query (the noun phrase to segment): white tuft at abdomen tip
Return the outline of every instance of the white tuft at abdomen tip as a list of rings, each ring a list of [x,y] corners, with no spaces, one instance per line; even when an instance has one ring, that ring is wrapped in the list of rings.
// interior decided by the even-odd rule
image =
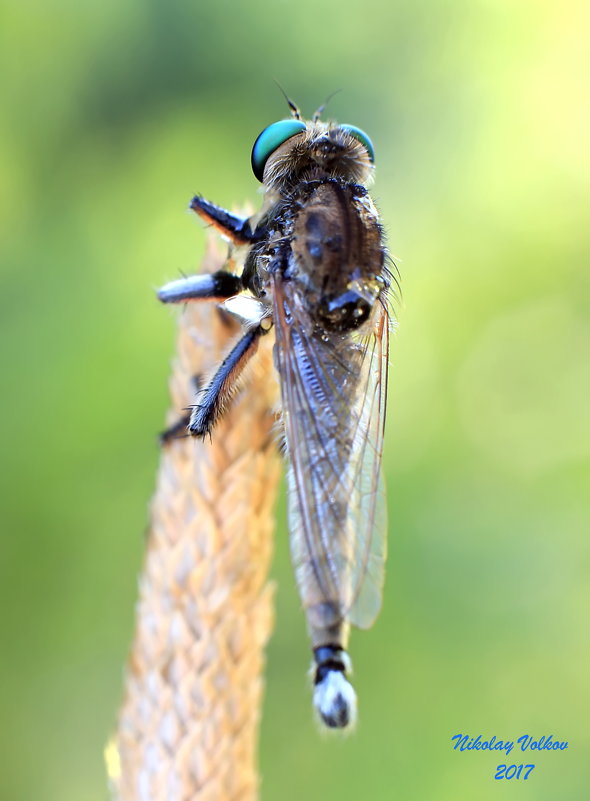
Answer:
[[[356,711],[357,703],[356,694],[354,689],[342,671],[329,670],[321,681],[315,685],[313,698],[315,707],[321,720],[327,727],[344,729],[353,726],[356,720]]]

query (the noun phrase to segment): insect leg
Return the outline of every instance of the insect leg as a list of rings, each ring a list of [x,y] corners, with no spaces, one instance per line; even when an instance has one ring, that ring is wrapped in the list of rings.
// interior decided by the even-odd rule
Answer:
[[[159,443],[163,446],[176,439],[184,438],[188,436],[188,426],[190,422],[191,413],[189,408],[186,414],[182,415],[176,422],[172,424],[163,431],[159,433],[158,437]],[[191,381],[193,393],[199,393],[201,389],[201,382],[199,374],[193,376]]]
[[[194,407],[191,415],[188,430],[193,436],[202,437],[209,433],[219,417],[223,412],[236,389],[236,382],[248,362],[255,353],[257,349],[260,337],[268,331],[268,327],[261,324],[248,330],[236,344],[225,358],[210,382],[200,395],[198,404]]]
[[[195,196],[190,203],[190,208],[194,211],[206,222],[210,224],[231,240],[235,244],[239,245],[249,243],[255,241],[255,235],[252,229],[248,218],[236,215],[208,201],[204,198],[200,196]]]
[[[203,274],[191,276],[169,282],[159,289],[158,294],[159,300],[165,303],[174,303],[200,299],[215,300],[223,300],[237,294],[243,290],[241,277],[221,270],[211,274]]]
[[[159,440],[161,445],[165,445],[175,439],[179,439],[188,436],[187,429],[190,422],[190,413],[188,413],[179,418],[175,423],[171,425],[159,434]]]

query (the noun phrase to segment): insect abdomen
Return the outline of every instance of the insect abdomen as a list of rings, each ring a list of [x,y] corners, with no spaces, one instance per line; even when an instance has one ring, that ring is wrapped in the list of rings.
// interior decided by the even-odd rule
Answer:
[[[356,694],[346,675],[351,666],[347,652],[340,645],[325,645],[314,649],[314,656],[316,667],[314,678],[314,704],[319,715],[324,724],[330,728],[346,728],[354,723],[356,718]]]

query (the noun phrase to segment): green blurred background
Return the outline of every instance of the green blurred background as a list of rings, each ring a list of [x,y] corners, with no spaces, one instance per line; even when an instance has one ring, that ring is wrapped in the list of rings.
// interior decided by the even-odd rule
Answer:
[[[102,752],[119,706],[123,666],[132,632],[136,581],[158,454],[153,434],[162,426],[174,332],[173,316],[155,302],[153,287],[197,266],[206,241],[201,225],[184,211],[195,191],[223,205],[259,200],[248,160],[253,140],[264,126],[286,114],[275,77],[309,115],[336,88],[329,113],[370,132],[377,154],[376,196],[402,276],[404,297],[393,352],[393,376],[385,462],[390,499],[390,558],[384,611],[373,631],[352,638],[361,723],[350,739],[321,738],[312,720],[307,682],[308,647],[289,562],[284,504],[280,502],[274,574],[279,583],[276,632],[270,646],[261,749],[262,801],[312,799],[586,799],[590,788],[589,680],[590,362],[588,47],[590,12],[584,0],[414,0],[219,2],[136,0],[4,2],[0,29],[2,349],[2,695],[0,795],[8,801],[107,801]],[[452,752],[450,737],[459,732],[504,738],[549,734],[571,742],[565,753],[502,756]],[[496,764],[536,762],[528,781],[493,781]]]

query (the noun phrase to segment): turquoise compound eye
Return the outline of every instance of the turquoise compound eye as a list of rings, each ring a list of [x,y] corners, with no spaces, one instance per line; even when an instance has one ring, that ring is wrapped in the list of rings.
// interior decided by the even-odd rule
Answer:
[[[368,152],[371,162],[374,162],[375,158],[374,149],[372,142],[368,135],[362,130],[355,126],[344,124],[339,126],[341,128],[346,131],[364,145]]]
[[[263,174],[266,163],[271,154],[281,145],[293,136],[306,130],[306,124],[300,120],[290,119],[276,122],[264,129],[257,138],[253,146],[251,158],[252,169],[256,178],[261,182],[263,181]]]

